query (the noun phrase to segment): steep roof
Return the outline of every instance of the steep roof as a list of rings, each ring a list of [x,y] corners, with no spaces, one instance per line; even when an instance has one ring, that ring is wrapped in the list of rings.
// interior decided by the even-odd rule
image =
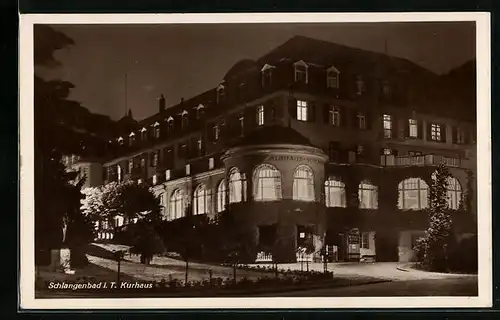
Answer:
[[[309,146],[313,146],[309,139],[305,137],[294,129],[287,127],[276,125],[272,126],[266,126],[258,128],[249,134],[241,138],[235,143],[231,146],[233,147],[255,145],[263,145],[286,144]]]
[[[391,73],[417,73],[424,77],[437,78],[436,74],[406,59],[394,57],[381,53],[347,46],[331,42],[300,36],[295,36],[263,56],[257,60],[260,64],[271,63],[276,63],[281,60],[286,59],[294,61],[303,60],[309,63],[313,63],[325,67],[329,67],[333,65],[341,71],[346,70],[352,70],[355,72],[370,73],[370,71],[384,74]]]

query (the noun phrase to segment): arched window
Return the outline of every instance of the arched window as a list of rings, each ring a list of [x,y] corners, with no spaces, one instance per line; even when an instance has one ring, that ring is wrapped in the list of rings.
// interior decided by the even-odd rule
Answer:
[[[345,184],[339,179],[335,177],[329,177],[327,181],[325,181],[325,203],[327,207],[346,207],[346,199]]]
[[[459,182],[456,178],[452,177],[448,177],[447,182],[447,191],[448,205],[449,209],[455,210],[459,209],[462,198],[462,188]]]
[[[262,164],[255,169],[253,175],[254,197],[255,201],[271,201],[281,199],[282,195],[281,184],[281,175],[279,171],[273,166],[267,164]]]
[[[226,185],[226,181],[224,178],[219,184],[217,190],[217,212],[221,212],[225,210],[226,204],[226,191],[227,193]]]
[[[229,203],[237,203],[242,201],[243,189],[243,180],[242,176],[240,172],[237,168],[232,168],[229,175]]]
[[[293,199],[303,201],[315,201],[314,188],[314,180],[313,173],[311,168],[305,165],[301,165],[297,167],[297,168],[294,174],[293,187]]]
[[[181,218],[184,214],[184,210],[185,206],[184,204],[185,198],[183,190],[179,189],[176,189],[172,194],[170,200],[170,218],[173,219]]]
[[[359,207],[363,209],[378,209],[378,187],[372,184],[368,181],[363,181],[359,184],[358,189],[359,203]]]
[[[424,209],[428,207],[428,194],[429,188],[426,182],[420,178],[408,178],[408,179],[401,181],[398,186],[399,197],[398,204],[398,209],[413,210],[417,210]]]
[[[196,215],[203,214],[207,213],[207,203],[208,205],[207,198],[207,192],[206,188],[204,184],[200,184],[195,190],[194,195],[194,214]]]

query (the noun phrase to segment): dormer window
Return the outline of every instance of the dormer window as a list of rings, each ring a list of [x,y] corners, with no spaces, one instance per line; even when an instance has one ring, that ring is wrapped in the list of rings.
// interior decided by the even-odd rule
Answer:
[[[161,138],[160,137],[160,124],[157,122],[156,121],[153,125],[154,131],[154,137],[157,139]]]
[[[166,121],[167,121],[167,131],[168,133],[172,133],[173,132],[174,124],[174,120],[172,116],[169,116]]]
[[[339,70],[332,66],[332,67],[327,70],[327,80],[326,78],[327,84],[327,88],[332,88],[336,89],[339,88],[339,74],[340,74]]]
[[[196,119],[199,120],[203,118],[204,112],[204,106],[201,104],[200,104],[195,108],[196,112]]]
[[[392,90],[389,82],[388,81],[384,81],[382,87],[382,93],[385,99],[390,99],[392,94]]]
[[[240,114],[239,119],[240,135],[242,136],[244,133],[244,115],[242,114]]]
[[[123,137],[120,136],[117,140],[119,145],[123,145],[124,144],[124,140]]]
[[[262,77],[262,86],[265,87],[271,85],[272,81],[272,72],[275,67],[268,64],[265,64],[263,68],[261,69]]]
[[[294,64],[295,72],[295,82],[303,83],[307,84],[308,82],[308,66],[303,60],[299,61]]]
[[[134,144],[135,140],[136,136],[135,138],[135,133],[133,132],[131,132],[129,136],[129,145],[132,146]]]
[[[188,112],[185,110],[183,110],[182,114],[181,112],[181,117],[182,119],[181,124],[182,130],[186,130],[188,127],[189,123]]]
[[[365,92],[365,83],[362,77],[360,76],[358,76],[356,82],[356,94],[360,96],[364,94]]]
[[[141,140],[144,141],[147,139],[147,129],[144,127],[143,127],[140,132],[141,132]]]
[[[221,84],[217,89],[217,104],[224,102],[225,98],[225,89],[224,85]]]

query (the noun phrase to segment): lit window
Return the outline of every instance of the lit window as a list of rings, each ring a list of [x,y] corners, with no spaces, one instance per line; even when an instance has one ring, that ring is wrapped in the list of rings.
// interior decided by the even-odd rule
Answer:
[[[213,141],[218,141],[219,139],[220,133],[220,129],[218,125],[214,125],[212,128],[213,134]]]
[[[184,211],[185,206],[184,205],[185,199],[184,192],[180,189],[176,189],[173,193],[170,199],[170,215],[171,219],[175,219],[183,217],[185,212]]]
[[[226,207],[226,194],[227,190],[226,187],[226,183],[224,179],[219,183],[217,190],[217,211],[220,212],[224,211]]]
[[[281,199],[282,194],[281,187],[281,177],[280,173],[276,168],[268,164],[264,164],[257,167],[254,171],[253,177],[254,193],[254,199],[257,201],[271,201]]]
[[[257,111],[257,122],[258,126],[260,126],[264,125],[264,106],[260,105],[262,106],[258,106]]]
[[[296,170],[294,174],[293,187],[293,199],[303,201],[315,201],[314,188],[314,180],[313,173],[311,168],[305,165],[300,165]]]
[[[194,214],[196,215],[203,214],[207,213],[207,207],[208,201],[207,192],[206,188],[204,184],[200,184],[195,190],[194,195]]]
[[[456,178],[452,177],[448,177],[447,182],[447,191],[448,205],[449,209],[456,210],[458,210],[460,206],[462,198],[462,190],[461,186],[459,182]]]
[[[118,182],[121,182],[123,178],[122,175],[122,169],[120,165],[117,165],[117,176]]]
[[[437,141],[441,141],[442,136],[441,133],[441,126],[437,124],[431,124],[431,140]]]
[[[142,156],[140,160],[140,164],[141,168],[145,168],[146,164],[146,160],[145,156]]]
[[[392,119],[391,115],[384,114],[383,117],[384,139],[385,138],[391,138],[392,136]]]
[[[340,112],[339,108],[335,106],[331,106],[329,112],[329,121],[330,125],[337,126],[341,125],[340,124]]]
[[[378,209],[378,187],[374,185],[367,181],[363,181],[359,184],[358,189],[359,203],[359,207],[363,209]]]
[[[297,100],[297,120],[302,121],[307,121],[307,114],[308,112],[307,101],[299,100]]]
[[[418,136],[418,125],[417,120],[413,119],[409,119],[408,126],[409,124],[409,136],[413,138],[417,138]]]
[[[237,203],[242,201],[243,193],[244,186],[245,182],[242,175],[237,168],[233,168],[230,172],[229,179],[229,202],[232,203]]]
[[[359,111],[356,115],[358,124],[358,128],[362,130],[366,129],[366,118],[364,114],[360,112]]]
[[[308,83],[308,68],[307,64],[302,61],[300,61],[295,64],[295,81],[297,82],[304,83]]]
[[[424,209],[428,207],[428,196],[429,188],[426,182],[420,178],[409,178],[405,180],[400,182],[398,186],[399,199],[398,200],[398,208],[405,210],[419,210]]]
[[[327,70],[327,88],[339,88],[339,71],[335,68],[333,67]]]
[[[333,177],[329,177],[327,181],[325,181],[325,205],[328,207],[346,207],[346,199],[345,184],[337,178]]]

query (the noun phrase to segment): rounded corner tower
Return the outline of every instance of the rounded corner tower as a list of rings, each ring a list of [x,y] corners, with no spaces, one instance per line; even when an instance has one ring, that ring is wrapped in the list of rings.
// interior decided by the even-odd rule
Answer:
[[[257,261],[263,260],[262,255],[269,257],[275,262],[296,262],[298,248],[311,252],[317,252],[322,248],[325,236],[326,219],[324,202],[322,200],[325,164],[328,158],[322,150],[314,146],[309,140],[293,129],[281,126],[265,126],[255,130],[229,147],[222,157],[225,169],[225,179],[228,190],[228,210],[232,215],[238,230],[257,252]]]

